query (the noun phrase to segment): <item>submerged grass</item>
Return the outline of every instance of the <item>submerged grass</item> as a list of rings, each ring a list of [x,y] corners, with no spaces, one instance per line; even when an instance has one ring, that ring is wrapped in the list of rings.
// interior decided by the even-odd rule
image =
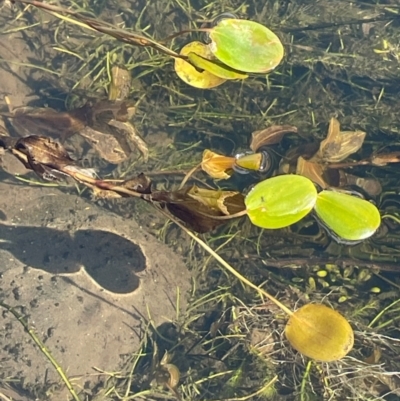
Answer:
[[[41,99],[50,106],[72,108],[85,98],[104,97],[110,81],[110,64],[122,64],[132,73],[133,81],[130,97],[138,101],[135,124],[150,145],[150,162],[145,165],[134,157],[112,171],[93,155],[89,162],[99,163],[102,171],[123,178],[143,170],[153,173],[160,188],[178,187],[183,174],[199,162],[203,149],[208,148],[228,154],[247,149],[251,132],[273,124],[290,124],[299,127],[299,137],[290,138],[292,143],[325,137],[329,119],[336,115],[344,128],[365,130],[369,134],[364,152],[376,151],[386,146],[396,149],[400,132],[399,15],[400,7],[372,2],[322,1],[186,1],[81,1],[62,4],[158,40],[183,29],[193,29],[223,12],[231,12],[263,23],[279,34],[286,47],[286,58],[278,70],[267,76],[253,76],[244,82],[230,82],[213,91],[197,91],[180,82],[173,70],[171,59],[151,49],[134,48],[76,25],[44,14],[29,6],[12,11],[2,8],[0,15],[0,35],[19,34],[37,54],[37,59],[22,65],[28,73],[40,69]],[[353,356],[331,364],[308,361],[290,348],[283,336],[284,320],[280,311],[229,274],[193,241],[187,240],[173,224],[149,217],[149,206],[123,201],[114,210],[132,210],[143,224],[185,256],[196,277],[191,301],[185,314],[162,327],[152,327],[150,315],[145,327],[141,348],[134,351],[119,372],[100,372],[104,378],[102,386],[78,395],[83,400],[131,400],[135,399],[230,400],[273,399],[300,400],[366,400],[391,399],[390,394],[398,394],[400,365],[398,361],[400,324],[398,317],[398,276],[389,272],[383,281],[374,273],[400,261],[398,182],[396,167],[381,168],[372,168],[366,173],[382,181],[384,191],[377,202],[383,213],[393,217],[380,233],[370,241],[350,248],[331,243],[316,225],[307,221],[284,231],[261,231],[246,221],[239,221],[206,237],[206,242],[248,278],[255,288],[261,287],[279,295],[279,299],[292,307],[311,301],[326,301],[346,315],[357,330]],[[175,394],[168,386],[168,371],[159,363],[166,351],[171,355],[171,362],[180,370],[181,378]],[[251,183],[239,177],[220,186],[246,188]],[[177,51],[189,38],[179,37],[170,44]],[[1,59],[2,66],[18,61]],[[280,151],[290,146],[285,140]]]

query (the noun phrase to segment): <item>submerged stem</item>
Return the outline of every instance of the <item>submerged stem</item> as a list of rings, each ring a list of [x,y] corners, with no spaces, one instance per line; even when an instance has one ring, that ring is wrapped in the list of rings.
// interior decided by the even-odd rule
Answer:
[[[207,244],[188,229],[181,223],[163,210],[159,208],[159,210],[176,224],[184,231],[205,250],[212,256],[227,270],[231,273],[243,283],[254,289],[258,292],[260,296],[263,296],[267,298],[277,305],[280,309],[288,315],[291,316],[293,315],[293,311],[292,311],[273,296],[264,290],[260,288],[243,276],[226,261],[211,248]]]

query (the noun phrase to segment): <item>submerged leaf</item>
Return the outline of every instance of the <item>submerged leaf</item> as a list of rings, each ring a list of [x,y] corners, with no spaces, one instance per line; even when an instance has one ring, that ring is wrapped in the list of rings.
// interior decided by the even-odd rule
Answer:
[[[343,160],[360,149],[365,139],[366,133],[361,131],[340,131],[340,125],[337,119],[332,118],[330,122],[327,138],[320,143],[320,148],[315,157],[326,163],[336,163]]]
[[[214,55],[223,63],[234,69],[245,72],[264,73],[271,71],[281,62],[284,54],[284,49],[282,44],[276,34],[264,26],[256,22],[240,19],[233,19],[229,18],[220,20],[217,25],[211,28],[209,35],[212,41],[210,48]]]
[[[209,207],[214,210],[220,212],[225,215],[235,214],[244,210],[245,208],[243,200],[243,195],[236,191],[231,191],[215,190],[203,188],[200,188],[194,185],[186,190],[187,195],[192,198],[196,200],[205,206]]]
[[[70,112],[59,112],[50,108],[21,107],[16,109],[11,113],[6,113],[2,115],[7,118],[20,136],[24,136],[37,135],[37,136],[48,135],[54,138],[60,138],[64,139],[77,133],[87,125],[86,114],[85,108],[80,108]]]
[[[159,191],[153,192],[148,199],[165,205],[169,212],[187,224],[192,229],[197,232],[202,233],[208,232],[214,229],[220,225],[225,223],[229,220],[217,218],[224,216],[238,213],[245,210],[244,198],[241,193],[231,191],[213,190],[206,189],[195,186],[189,186],[176,191]]]
[[[77,166],[75,162],[69,155],[63,146],[47,137],[32,135],[17,140],[12,146],[10,141],[8,148],[27,168],[32,170],[43,179],[53,181],[66,178],[66,176],[71,176],[76,172],[88,177],[92,178],[96,175],[92,169],[87,169]]]
[[[297,351],[310,358],[320,361],[327,362],[339,360],[350,352],[354,343],[354,336],[353,331],[349,323],[343,316],[333,309],[322,304],[307,304],[293,313],[288,322],[285,329],[285,334],[290,343]]]
[[[317,196],[317,192],[315,186],[308,178],[297,175],[282,175],[265,180],[257,184],[249,193],[245,198],[245,202],[248,216],[253,224],[266,229],[276,229],[286,227],[299,221],[311,211],[315,204]]]
[[[20,108],[11,113],[4,114],[10,121],[20,136],[28,136],[35,135],[39,136],[46,135],[64,140],[73,135],[78,134],[85,138],[100,154],[100,156],[111,163],[119,163],[126,159],[136,147],[140,150],[146,162],[148,157],[148,151],[147,146],[137,133],[134,127],[129,121],[136,109],[127,101],[119,101],[101,100],[94,103],[90,102],[79,108],[74,109],[68,112],[61,112],[48,108]]]
[[[400,161],[400,152],[390,152],[392,153],[382,154],[375,154],[371,156],[370,161],[371,164],[377,166],[385,166],[392,163],[399,163]]]
[[[381,184],[378,179],[374,178],[364,178],[353,175],[345,172],[346,171],[339,170],[338,172],[339,184],[334,186],[343,187],[356,186],[363,189],[368,195],[372,196],[376,196],[382,193],[382,188]]]
[[[127,159],[128,154],[121,146],[118,140],[113,136],[104,133],[88,126],[80,130],[79,134],[86,139],[89,144],[97,151],[102,158],[111,163],[116,164],[120,163]]]
[[[110,100],[123,100],[127,98],[130,92],[132,79],[131,74],[125,67],[114,65],[111,69],[111,82],[109,87],[108,98]]]
[[[206,70],[200,71],[186,61],[180,58],[175,58],[175,62],[174,67],[177,74],[184,82],[194,87],[204,89],[208,89],[216,87],[225,82],[226,80],[213,74]],[[189,43],[181,49],[180,55],[188,56],[190,53],[194,53],[205,58],[209,58],[213,57],[212,54],[206,45],[197,41]]]
[[[261,147],[275,144],[279,143],[282,139],[285,134],[290,133],[297,133],[297,127],[288,125],[278,126],[280,125],[275,125],[265,129],[256,131],[252,133],[252,138],[251,142],[250,147],[253,152],[257,152]]]
[[[325,170],[323,165],[307,160],[302,157],[298,157],[297,163],[296,174],[298,174],[308,178],[312,181],[317,184],[324,189],[328,187],[328,183],[324,180],[323,175]]]
[[[324,190],[318,194],[317,200],[315,206],[315,211],[318,217],[327,228],[335,233],[339,237],[345,240],[352,241],[360,241],[370,237],[375,233],[379,226],[381,221],[379,210],[371,203],[363,199],[341,192]]]

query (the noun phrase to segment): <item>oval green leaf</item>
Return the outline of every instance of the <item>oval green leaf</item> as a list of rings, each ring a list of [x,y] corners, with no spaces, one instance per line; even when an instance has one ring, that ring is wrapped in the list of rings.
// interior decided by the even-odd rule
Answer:
[[[371,203],[363,199],[341,192],[325,190],[318,194],[315,207],[315,211],[319,219],[331,230],[339,237],[345,240],[352,241],[358,241],[363,240],[373,235],[379,227],[381,220],[379,210]]]
[[[225,79],[217,76],[205,70],[203,71],[198,71],[194,66],[182,59],[176,57],[174,67],[177,74],[184,82],[194,87],[204,89],[208,89],[216,87],[225,82]],[[206,45],[200,42],[191,42],[182,48],[180,54],[187,56],[191,53],[195,53],[204,57],[213,57]]]
[[[297,175],[282,175],[265,180],[257,184],[249,193],[246,197],[245,202],[248,216],[253,224],[266,229],[276,229],[286,227],[299,221],[311,211],[315,204],[317,197],[317,192],[313,183],[305,177]]]
[[[307,304],[293,313],[288,322],[285,328],[285,334],[292,347],[304,355],[315,360],[327,362],[339,360],[345,356],[352,349],[354,342],[354,333],[349,323],[340,313],[329,307],[322,304]]]
[[[223,63],[234,69],[245,72],[264,73],[271,71],[280,63],[284,55],[284,49],[282,44],[276,34],[264,26],[256,22],[238,19],[222,19],[216,26],[211,29],[209,34],[212,41],[209,46],[213,54]]]

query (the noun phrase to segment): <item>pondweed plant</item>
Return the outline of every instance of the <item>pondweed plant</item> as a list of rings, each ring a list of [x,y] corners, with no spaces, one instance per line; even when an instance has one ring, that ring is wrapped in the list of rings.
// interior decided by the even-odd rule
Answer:
[[[125,65],[134,78],[129,97],[138,100],[136,122],[147,140],[162,132],[172,143],[159,150],[151,146],[148,170],[188,170],[188,165],[200,159],[205,147],[228,155],[248,148],[249,133],[275,124],[289,124],[298,127],[299,136],[307,142],[325,138],[328,119],[336,115],[345,128],[367,132],[367,141],[355,160],[380,151],[383,145],[395,151],[400,124],[398,90],[398,29],[396,5],[353,2],[350,8],[348,1],[326,2],[239,1],[190,3],[172,0],[163,2],[143,2],[136,8],[129,2],[106,2],[107,9],[87,1],[71,4],[77,10],[160,40],[175,32],[190,29],[200,29],[203,23],[211,24],[220,13],[228,11],[239,15],[240,19],[256,21],[277,33],[285,48],[286,58],[272,74],[251,76],[238,82],[226,82],[215,90],[195,91],[177,78],[170,58],[150,48],[133,48],[63,20],[46,18],[30,7],[10,16],[8,8],[2,9],[0,29],[5,36],[13,28],[20,30],[39,56],[24,68],[43,71],[45,79],[41,89],[57,88],[68,94],[73,86],[76,93],[61,97],[58,107],[72,103],[77,94],[103,95],[109,84],[109,71],[114,63]],[[311,301],[329,304],[348,318],[355,332],[355,345],[350,357],[328,364],[305,360],[285,342],[282,314],[215,265],[212,258],[205,269],[207,277],[196,280],[197,294],[210,293],[209,302],[188,311],[189,324],[183,325],[180,337],[188,342],[186,358],[194,358],[190,366],[173,359],[172,363],[180,368],[181,378],[177,391],[185,399],[247,399],[272,396],[267,385],[278,373],[278,379],[273,386],[278,395],[293,399],[380,399],[387,393],[396,391],[398,371],[398,309],[393,303],[398,297],[398,288],[381,280],[373,273],[381,270],[380,276],[395,282],[400,257],[398,232],[397,167],[388,165],[383,168],[373,166],[357,172],[379,180],[384,190],[374,199],[385,218],[381,227],[372,238],[352,247],[341,245],[331,240],[313,219],[302,219],[290,227],[271,231],[258,229],[244,219],[207,237],[210,244],[256,286],[261,286],[279,297],[282,302],[295,308]],[[143,353],[138,353],[122,379],[117,373],[110,375],[101,399],[130,399],[138,395],[156,398],[175,397],[165,386],[159,395],[147,385],[143,365],[138,365]],[[176,240],[196,265],[205,257],[195,246],[190,246],[168,225],[163,232],[166,241]],[[170,45],[177,52],[185,46],[187,37],[178,37]],[[118,168],[126,175],[128,169],[143,170],[143,164],[128,163]],[[201,326],[200,321],[209,319],[208,311],[215,311],[214,327]],[[218,183],[224,190],[240,185],[240,177],[235,176],[229,184]],[[265,348],[255,340],[256,329],[261,330]],[[290,146],[285,138],[278,150],[283,155]],[[46,37],[53,46],[38,46]],[[272,327],[272,344],[268,343],[268,327]],[[389,18],[390,23],[374,21],[370,19]],[[228,377],[230,385],[228,392],[222,392]],[[193,38],[205,43],[200,34],[193,34]],[[39,30],[41,17],[47,23]],[[161,176],[170,191],[170,181]],[[381,358],[373,351],[375,347],[381,351]],[[394,269],[395,273],[386,274],[384,269]],[[45,95],[46,103],[55,99]],[[382,293],[369,292],[377,287]]]

